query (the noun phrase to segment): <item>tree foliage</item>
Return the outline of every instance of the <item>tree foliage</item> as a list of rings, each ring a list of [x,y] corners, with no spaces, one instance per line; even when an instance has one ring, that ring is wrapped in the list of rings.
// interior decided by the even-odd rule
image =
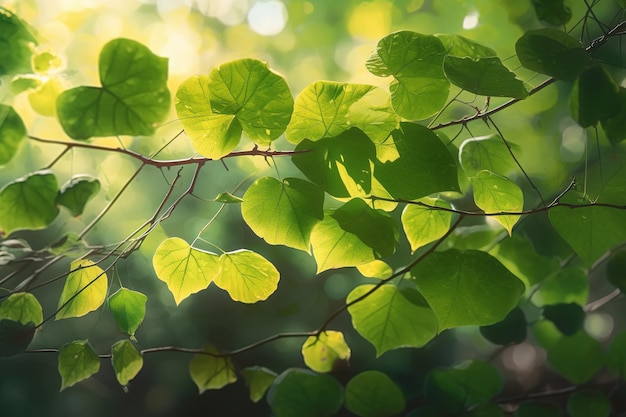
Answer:
[[[71,85],[52,98],[41,76],[60,59],[49,51],[35,53],[38,33],[12,11],[0,8],[0,76],[12,89],[0,106],[0,238],[0,355],[4,363],[51,352],[57,355],[60,388],[64,391],[88,378],[100,378],[106,366],[122,388],[133,392],[133,381],[151,370],[147,356],[172,355],[189,357],[188,376],[201,394],[244,381],[237,395],[266,403],[274,416],[329,416],[348,412],[358,416],[535,415],[606,415],[624,405],[617,400],[626,374],[621,292],[625,289],[626,205],[626,108],[621,37],[625,29],[623,4],[588,2],[573,11],[568,2],[532,0],[535,25],[525,28],[510,49],[515,56],[499,55],[487,38],[476,40],[453,34],[429,34],[403,30],[384,35],[363,64],[381,85],[316,80],[295,95],[285,77],[257,58],[233,59],[171,85],[168,60],[140,42],[122,37],[108,41],[98,53],[98,85]],[[219,306],[220,312],[203,320],[225,322],[233,310],[248,308],[224,334],[208,331],[155,346],[147,332],[160,326],[151,316],[151,308],[186,327],[198,301]],[[410,360],[385,370],[382,360],[400,350],[415,356],[450,343],[471,345],[471,353],[414,371],[410,384],[397,377]],[[340,283],[343,272],[353,277],[338,298],[307,295],[285,304],[309,279]],[[29,93],[31,110],[53,119],[59,137],[38,136],[18,100]],[[516,108],[558,140],[517,138]],[[315,324],[271,327],[290,307],[319,321]],[[115,330],[72,326],[97,314],[114,324]],[[66,166],[83,159],[108,166],[86,174]],[[524,367],[539,368],[535,392],[524,391]],[[257,352],[275,346],[290,352],[280,364]],[[255,339],[234,347],[227,332],[249,333]],[[555,105],[541,109],[540,93],[555,90]],[[616,325],[604,334],[593,321],[599,319]],[[50,342],[47,328],[68,340]],[[586,140],[571,144],[572,130]],[[216,176],[235,178],[227,188]],[[268,335],[253,327],[263,319]],[[123,236],[112,226],[121,217]],[[541,352],[547,363],[530,360]],[[583,147],[574,159],[571,146]],[[553,379],[562,387],[551,392]]]

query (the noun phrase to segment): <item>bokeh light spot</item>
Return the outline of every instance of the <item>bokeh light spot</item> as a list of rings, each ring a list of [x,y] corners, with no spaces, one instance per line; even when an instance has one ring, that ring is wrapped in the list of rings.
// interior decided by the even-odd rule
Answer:
[[[283,30],[287,22],[288,17],[286,7],[281,1],[275,0],[271,0],[269,1],[257,1],[249,10],[247,19],[251,29],[258,34],[265,36],[271,36],[276,35]]]
[[[377,40],[390,32],[391,26],[391,16],[392,4],[386,1],[360,2],[353,10],[348,21],[348,31],[353,36],[365,39],[372,39]]]

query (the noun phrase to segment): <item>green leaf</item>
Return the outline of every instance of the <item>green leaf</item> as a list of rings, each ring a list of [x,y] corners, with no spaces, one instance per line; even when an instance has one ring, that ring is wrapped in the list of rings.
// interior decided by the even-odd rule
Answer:
[[[589,416],[600,417],[609,417],[611,413],[611,404],[609,399],[606,394],[601,391],[595,390],[583,390],[574,392],[569,397],[567,403],[567,411],[571,417],[585,417]]]
[[[356,268],[362,275],[368,278],[385,279],[390,277],[394,272],[392,268],[386,262],[379,260],[375,260],[364,265],[358,265]]]
[[[618,95],[619,99],[618,111],[611,116],[601,119],[601,126],[610,142],[615,146],[625,139],[626,139],[626,89],[621,87],[620,87]]]
[[[492,135],[471,138],[464,141],[459,149],[459,159],[465,173],[470,177],[475,176],[479,171],[484,170],[490,171],[496,174],[504,176],[510,175],[518,171],[518,169],[513,159],[507,146],[500,136],[496,134],[490,134]],[[519,146],[509,143],[512,151],[520,151]]]
[[[488,57],[494,57],[498,54],[493,49],[478,43],[462,36],[455,34],[434,34],[443,44],[448,55],[459,57],[481,58]]]
[[[560,408],[556,405],[551,403],[543,402],[527,401],[520,404],[516,412],[515,417],[562,417],[562,413]]]
[[[57,55],[51,53],[45,50],[44,52],[34,55],[32,59],[33,71],[46,74],[53,70],[58,69],[62,66],[63,62],[62,58]]]
[[[591,265],[607,251],[626,240],[626,214],[621,210],[605,207],[586,207],[575,209],[567,207],[560,207],[558,205],[549,211],[549,221],[559,234],[583,260],[587,265]],[[572,204],[584,204],[585,200],[579,193],[579,197],[566,195],[560,202]]]
[[[412,252],[425,245],[441,238],[449,231],[452,214],[450,211],[438,210],[414,204],[407,204],[402,213],[401,219],[404,231],[411,246]],[[450,204],[443,199],[425,197],[419,201],[430,206],[452,209]]]
[[[59,301],[58,306],[59,310],[56,314],[56,320],[74,317],[81,317],[97,309],[104,303],[107,291],[108,281],[106,273],[98,266],[91,261],[86,259],[73,261],[70,266],[70,272],[65,282]]]
[[[14,96],[16,96],[26,91],[36,89],[42,85],[42,81],[41,77],[33,74],[21,74],[15,76],[11,81],[11,91]]]
[[[524,284],[493,257],[484,252],[473,250],[463,252],[454,249],[441,252],[435,252],[426,257],[411,270],[411,275],[416,282],[419,290],[435,313],[439,323],[439,330],[465,325],[489,325],[502,321],[515,306],[524,289]]]
[[[10,319],[0,319],[0,358],[13,356],[22,352],[24,352],[32,340],[35,332],[35,325],[32,321],[26,324]]]
[[[314,227],[311,237],[311,243],[317,266],[318,273],[329,269],[361,265],[392,255],[395,251],[398,238],[398,234],[394,222],[387,213],[371,208],[361,199],[353,199],[348,202],[338,209],[326,211],[324,219]]]
[[[550,349],[553,346],[563,337],[562,333],[558,330],[554,323],[548,320],[544,319],[539,319],[532,324],[532,334],[534,338],[538,345],[546,350]]]
[[[323,373],[332,371],[336,361],[348,361],[350,357],[351,352],[349,347],[344,340],[343,333],[336,331],[325,331],[316,336],[310,336],[304,343],[301,349],[305,364],[311,369],[316,372]]]
[[[377,357],[390,350],[405,347],[422,347],[436,336],[438,331],[437,320],[431,309],[421,295],[415,290],[411,288],[399,289],[392,285],[384,285],[377,289],[365,298],[355,303],[355,301],[373,289],[375,285],[362,285],[355,288],[348,296],[346,302],[355,304],[349,305],[348,310],[352,318],[352,324],[358,333],[375,346]]]
[[[457,178],[457,166],[449,151],[434,132],[424,126],[412,123],[401,123],[400,129],[393,131],[391,138],[397,157],[383,161],[379,157],[376,161],[374,175],[382,185],[394,198],[412,200],[420,198],[440,191],[460,191]]]
[[[360,417],[382,417],[393,416],[403,411],[405,404],[404,395],[398,386],[385,374],[379,371],[366,371],[356,375],[347,383],[345,391],[345,405],[348,410]]]
[[[372,170],[370,164],[375,159],[376,151],[374,144],[363,132],[357,129],[351,129],[336,137],[324,139],[314,142],[306,139],[299,143],[296,149],[297,153],[292,157],[292,162],[307,178],[334,197],[343,198],[354,196],[363,196],[370,193],[372,185]]]
[[[579,41],[560,30],[548,28],[526,31],[522,37],[516,42],[516,52],[522,65],[528,69],[565,81],[574,81],[583,68],[591,64],[591,58]]]
[[[0,103],[0,166],[7,164],[15,156],[27,134],[26,128],[22,120],[12,107]],[[2,14],[0,9],[0,16]]]
[[[13,293],[0,304],[0,319],[6,319],[16,321],[26,325],[31,322],[36,326],[40,325],[43,321],[43,315],[42,308],[38,300],[33,294],[25,292]]]
[[[474,188],[474,200],[477,206],[487,214],[507,212],[520,212],[523,210],[524,200],[522,190],[512,181],[505,177],[484,170],[478,172],[475,177],[470,178],[471,183]],[[521,216],[519,215],[499,215],[492,218],[502,225],[508,232],[510,236],[513,228]]]
[[[305,88],[296,99],[292,119],[285,133],[288,140],[293,143],[298,144],[304,139],[315,141],[324,138],[337,136],[353,127],[357,127],[363,130],[366,134],[373,133],[379,140],[383,140],[395,126],[397,122],[396,117],[388,107],[388,98],[381,94],[382,90],[370,85],[341,83],[326,81],[318,81]]]
[[[589,280],[586,273],[580,267],[571,266],[567,266],[547,276],[534,294],[532,300],[534,304],[540,307],[547,305],[562,303],[575,303],[581,306],[585,305],[588,299],[589,289]]]
[[[275,417],[327,417],[334,416],[340,409],[342,402],[342,387],[332,376],[321,374],[315,374],[307,370],[292,368],[282,373],[274,382],[268,394],[268,402]]]
[[[616,115],[622,103],[619,93],[619,86],[603,66],[596,65],[582,70],[575,82],[570,94],[570,99],[569,103],[571,116],[581,127],[595,126],[599,121],[610,118]]]
[[[243,130],[249,139],[259,145],[268,146],[285,131],[290,120],[293,109],[293,98],[286,82],[281,76],[270,70],[266,63],[253,59],[240,59],[222,65],[212,70],[209,76],[195,76],[188,79],[179,86],[176,95],[176,111],[195,149],[201,154],[209,158],[218,159],[228,154],[238,145]]]
[[[199,250],[191,247],[187,242],[179,238],[170,238],[163,241],[156,250],[153,257],[153,266],[158,278],[166,283],[175,300],[177,305],[190,295],[207,288],[220,271],[220,258],[216,254]]]
[[[575,384],[582,384],[588,382],[601,369],[605,362],[605,355],[599,342],[583,331],[580,331],[572,336],[564,336],[554,343],[548,350],[548,361],[557,371],[571,382]]]
[[[78,253],[81,249],[85,247],[85,243],[76,232],[69,232],[58,240],[50,246],[50,252],[57,255],[73,256],[71,255],[79,256],[83,253],[79,254]]]
[[[222,192],[215,197],[214,201],[229,204],[238,204],[243,202],[243,199],[236,196],[230,193],[226,192]]]
[[[544,22],[557,26],[562,26],[569,22],[572,16],[572,12],[569,6],[566,6],[564,0],[532,0],[532,4],[535,10],[538,19]]]
[[[371,54],[366,63],[367,69],[374,75],[384,77],[393,75],[394,79],[390,86],[391,98],[392,105],[397,114],[407,119],[423,120],[435,114],[445,105],[448,95],[449,83],[443,72],[442,65],[446,50],[443,44],[437,37],[408,31],[400,31],[391,34],[380,40],[375,51]]]
[[[61,391],[76,384],[77,383],[90,377],[98,372],[100,368],[100,360],[98,356],[93,350],[86,340],[77,340],[65,345],[60,349],[58,357],[58,370],[62,378]]]
[[[460,57],[449,55],[445,57],[443,67],[446,77],[455,85],[465,90],[478,95],[500,97],[510,97],[518,99],[522,99],[528,96],[528,92],[523,82],[512,72],[502,64],[500,58],[494,56],[490,57],[475,58],[467,57]]]
[[[121,386],[126,386],[139,372],[143,366],[143,358],[141,353],[137,351],[137,350],[129,340],[121,340],[112,345],[112,363],[116,377]]]
[[[7,74],[13,74],[23,72],[30,72],[30,60],[32,52],[31,44],[38,44],[35,38],[31,33],[29,26],[16,15],[7,9],[0,6],[0,44],[2,44],[2,48],[0,48],[0,76]]]
[[[170,109],[170,94],[167,87],[168,69],[168,60],[154,54],[145,46],[133,40],[118,38],[107,43],[100,52],[99,61],[99,71],[101,87],[80,86],[63,92],[57,99],[57,114],[63,128],[71,138],[82,140],[94,136],[139,135],[150,135],[154,133],[156,124],[164,120]]]
[[[272,263],[257,253],[244,249],[236,251],[222,254],[219,259],[221,268],[219,274],[215,277],[214,282],[220,288],[228,292],[229,296],[235,301],[246,303],[254,303],[265,300],[276,291],[281,276]]]
[[[8,183],[0,191],[0,232],[9,235],[14,231],[24,229],[36,230],[45,228],[56,218],[59,212],[56,202],[58,187],[57,179],[53,174],[46,171],[39,171]]]
[[[543,317],[548,320],[554,323],[555,325],[564,335],[571,336],[578,332],[582,328],[585,317],[585,313],[580,305],[575,303],[559,303],[561,304],[547,305],[543,307]]]
[[[310,236],[314,227],[323,217],[323,208],[324,196],[323,191],[313,184],[298,178],[288,178],[281,181],[270,177],[265,177],[259,179],[249,187],[243,197],[242,214],[244,220],[256,234],[271,244],[281,244],[308,252],[310,248]]]
[[[100,183],[98,179],[89,175],[76,175],[63,185],[57,198],[57,203],[68,208],[73,217],[77,217],[82,214],[87,203],[90,200],[100,191]]]
[[[606,269],[606,275],[609,282],[623,293],[626,292],[626,251],[623,250],[612,254],[609,258],[607,262]]]
[[[189,365],[189,371],[193,381],[197,385],[200,394],[207,390],[211,390],[220,389],[229,384],[233,383],[237,380],[237,376],[230,358],[226,357],[222,357],[214,356],[219,354],[218,350],[210,345],[206,345],[203,350],[207,353],[195,354]]]
[[[269,369],[257,366],[244,368],[242,372],[244,378],[249,386],[250,394],[250,400],[256,403],[261,400],[276,378],[277,374]]]
[[[492,325],[480,327],[480,332],[483,337],[492,343],[499,345],[520,344],[526,340],[527,332],[527,323],[525,315],[522,309],[516,307],[508,313],[506,317],[501,321]]]
[[[146,308],[147,296],[139,292],[130,290],[126,288],[121,288],[108,298],[109,307],[120,330],[132,337],[142,322],[145,316]]]
[[[608,350],[607,359],[607,367],[616,373],[622,380],[626,380],[626,331],[622,331],[614,335]]]

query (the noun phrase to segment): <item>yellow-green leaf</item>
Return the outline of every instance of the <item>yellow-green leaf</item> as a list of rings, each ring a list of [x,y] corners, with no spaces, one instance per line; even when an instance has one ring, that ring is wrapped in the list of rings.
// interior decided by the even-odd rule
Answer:
[[[476,205],[488,214],[507,212],[521,212],[523,209],[523,193],[517,184],[505,177],[500,176],[489,171],[484,170],[477,172],[476,176],[471,178],[471,182],[474,188],[474,198]],[[521,216],[519,215],[500,215],[498,216],[493,216],[494,220],[501,224],[511,235],[512,229]]]
[[[21,292],[12,294],[0,304],[0,319],[7,319],[20,322],[25,325],[29,323],[32,323],[37,326],[42,323],[43,319],[42,307],[35,296],[33,294],[25,292]]]
[[[265,300],[276,291],[280,277],[280,275],[276,268],[266,259],[260,255],[254,252],[246,250],[239,250],[232,252],[224,253],[220,258],[221,271],[215,278],[215,284],[222,289],[228,292],[230,296],[233,300],[245,303],[254,303]]]
[[[242,373],[248,385],[250,393],[250,399],[255,403],[261,400],[269,388],[277,377],[276,373],[266,368],[257,366],[244,368]]]
[[[344,339],[343,333],[336,331],[326,331],[316,336],[311,336],[305,341],[302,347],[302,354],[306,365],[314,371],[322,373],[332,371],[336,361],[341,360],[349,360],[351,353],[350,349]]]
[[[106,296],[108,281],[106,273],[98,266],[89,260],[78,260],[71,263],[70,269],[71,271],[66,280],[58,305],[59,310],[56,315],[56,320],[73,317],[80,317],[100,307],[103,303]]]
[[[116,377],[120,385],[124,386],[128,385],[129,381],[133,379],[143,367],[143,357],[137,350],[129,340],[122,340],[112,345],[112,365],[114,369]]]
[[[197,386],[201,395],[205,390],[215,389],[220,389],[225,386],[238,380],[231,361],[228,357],[220,357],[214,356],[219,353],[215,347],[208,345],[204,347],[205,354],[196,354],[190,362],[189,369],[192,379]]]
[[[175,300],[177,305],[190,295],[207,288],[220,270],[219,257],[215,254],[192,248],[187,242],[180,238],[170,238],[165,240],[158,246],[153,258],[153,266],[158,278],[166,283]]]
[[[448,211],[434,209],[414,204],[408,204],[403,211],[401,219],[404,230],[413,252],[419,248],[442,237],[449,230],[452,213]],[[446,208],[451,208],[449,204],[444,200],[426,197],[420,200],[422,202],[431,206]]]

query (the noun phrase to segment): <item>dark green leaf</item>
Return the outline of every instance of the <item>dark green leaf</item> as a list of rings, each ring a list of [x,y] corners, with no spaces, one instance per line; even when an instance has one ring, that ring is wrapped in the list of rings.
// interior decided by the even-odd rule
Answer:
[[[307,370],[291,368],[285,371],[275,380],[268,394],[267,400],[275,417],[327,417],[334,416],[340,409],[342,402],[342,389],[340,384],[330,376],[322,374],[315,374]]]
[[[543,316],[548,320],[552,321],[555,325],[564,335],[571,336],[578,332],[582,327],[585,317],[585,313],[580,305],[575,303],[568,303],[570,304],[560,303],[562,304],[549,305],[543,306]]]
[[[460,57],[449,55],[445,57],[443,66],[446,77],[455,85],[467,91],[484,96],[507,97],[522,99],[528,96],[528,92],[522,81],[517,78],[515,74],[507,69],[498,57],[486,57],[480,58]]]
[[[565,81],[574,81],[582,70],[591,63],[591,58],[579,41],[560,30],[549,28],[540,29],[527,31],[516,43],[516,51],[521,64],[528,69]]]
[[[394,79],[390,87],[392,105],[397,114],[405,118],[420,120],[436,114],[445,104],[448,97],[449,83],[443,72],[442,65],[446,50],[443,44],[437,37],[408,31],[399,31],[385,37],[379,41],[376,51],[371,54],[366,63],[367,69],[375,75],[385,77],[393,75]]]
[[[376,178],[389,193],[395,198],[411,200],[420,198],[436,192],[447,191],[460,191],[457,178],[457,165],[445,146],[433,132],[424,126],[412,123],[401,123],[400,129],[393,131],[390,139],[395,149],[395,155],[393,159],[387,158],[384,162],[380,157],[376,160],[374,174]]]
[[[515,414],[516,417],[561,417],[562,415],[561,409],[556,405],[551,403],[545,402],[526,401],[520,404]]]
[[[349,306],[348,311],[352,318],[353,327],[366,339],[375,346],[378,357],[389,350],[405,347],[422,347],[436,336],[438,330],[436,317],[424,299],[416,290],[409,288],[399,289],[392,285],[383,285],[364,299]],[[374,285],[361,285],[353,290],[348,296],[346,302],[350,303],[363,296],[374,288]]]
[[[287,178],[281,181],[270,177],[265,177],[259,179],[249,187],[244,195],[241,209],[244,220],[256,234],[272,245],[281,244],[308,252],[310,248],[310,239],[313,228],[323,217],[323,209],[324,195],[322,190],[313,184],[298,178]]]
[[[47,171],[41,171],[30,174],[7,184],[0,190],[0,234],[9,235],[15,230],[28,229],[34,230],[45,228],[57,217],[59,210],[56,204],[56,199],[58,192],[58,185],[56,177]]]
[[[366,371],[355,376],[347,383],[345,391],[345,405],[348,410],[360,417],[384,417],[397,415],[404,409],[405,405],[404,395],[398,386],[385,374],[379,371]]]
[[[269,369],[257,366],[243,368],[243,376],[247,383],[249,388],[251,401],[255,402],[255,403],[261,400],[276,378],[277,374]]]
[[[32,34],[28,25],[17,16],[7,9],[0,6],[0,46],[0,76],[7,74],[12,74],[30,71],[30,60],[32,52],[31,43],[36,44],[38,43]]]
[[[0,319],[6,319],[19,322],[25,325],[32,323],[37,326],[43,322],[43,315],[42,308],[38,300],[33,294],[25,292],[13,293],[0,304]]]
[[[608,368],[615,372],[622,380],[626,380],[626,331],[622,331],[614,335],[614,336],[609,347],[607,358],[607,364]]]
[[[304,151],[294,155],[292,159],[293,163],[310,180],[334,197],[343,198],[355,196],[364,196],[370,193],[372,185],[372,174],[370,164],[375,158],[376,152],[375,146],[363,132],[357,129],[352,129],[332,138],[324,139],[314,142],[305,139],[297,146],[296,151]]]
[[[121,288],[108,298],[109,307],[120,330],[132,337],[142,322],[145,316],[146,308],[147,296],[139,292],[130,290],[126,288]]]
[[[156,123],[161,122],[170,111],[170,94],[167,87],[168,67],[168,60],[154,54],[145,46],[133,40],[119,38],[111,41],[104,46],[99,56],[99,70],[101,87],[77,87],[64,92],[57,98],[57,113],[63,128],[70,137],[81,140],[94,136],[135,135],[150,135],[154,133]]]
[[[574,384],[582,384],[587,382],[603,367],[605,360],[605,356],[600,343],[583,331],[580,331],[572,336],[564,336],[554,343],[548,350],[548,362],[562,375]]]
[[[15,155],[19,149],[23,140],[27,133],[26,127],[18,114],[14,110],[12,107],[0,103],[0,166],[7,164]],[[0,17],[1,15],[1,8],[0,10]]]
[[[25,351],[32,340],[35,332],[35,325],[32,321],[26,324],[14,320],[1,318],[0,321],[0,358],[5,357],[9,357]]]
[[[89,175],[76,175],[63,185],[57,198],[57,203],[68,208],[72,216],[76,217],[82,214],[87,203],[90,200],[100,191],[100,183],[98,179]]]
[[[562,26],[569,22],[572,16],[572,12],[569,6],[565,5],[564,0],[532,0],[532,4],[535,10],[538,19],[540,20],[556,26]]]
[[[626,89],[620,86],[619,95],[619,102],[618,106],[619,110],[613,115],[607,118],[604,118],[600,121],[601,125],[609,140],[613,145],[617,145],[626,138]]]
[[[609,417],[611,413],[611,404],[609,399],[606,394],[600,391],[582,390],[584,391],[577,391],[571,394],[570,395],[567,402],[567,408],[568,412],[571,417],[586,417],[590,416],[597,417]]]
[[[234,383],[237,379],[231,359],[227,357],[220,357],[214,356],[219,353],[217,349],[211,345],[207,345],[203,350],[207,353],[201,354],[195,354],[189,365],[189,371],[192,378],[199,390],[200,395],[207,390],[218,390],[229,384]]]
[[[626,293],[626,251],[621,251],[616,253],[612,254],[607,263],[606,270],[606,275],[609,282],[623,293]]]
[[[372,209],[362,199],[353,199],[348,202],[338,209],[326,211],[324,219],[314,227],[311,237],[311,243],[317,266],[318,273],[328,269],[361,265],[392,255],[395,251],[399,236],[394,222],[388,214],[380,210]]]
[[[619,87],[608,72],[601,65],[595,65],[584,69],[578,76],[570,93],[570,100],[569,104],[572,117],[580,126],[584,127],[595,126],[599,121],[614,117],[620,109],[622,102],[619,92]]]
[[[481,326],[480,329],[482,336],[492,343],[500,345],[518,344],[523,342],[526,338],[527,334],[527,322],[524,312],[519,307],[515,307],[502,321],[489,326]]]
[[[100,360],[98,356],[93,350],[86,340],[77,340],[63,346],[59,352],[58,359],[58,370],[62,378],[61,391],[83,380],[88,378],[98,372],[100,368]]]
[[[502,321],[515,306],[524,289],[523,283],[503,266],[497,259],[481,251],[469,250],[464,252],[454,249],[441,252],[435,252],[426,257],[411,270],[411,275],[416,282],[419,290],[433,310],[439,321],[439,330],[465,325],[489,325]]]

